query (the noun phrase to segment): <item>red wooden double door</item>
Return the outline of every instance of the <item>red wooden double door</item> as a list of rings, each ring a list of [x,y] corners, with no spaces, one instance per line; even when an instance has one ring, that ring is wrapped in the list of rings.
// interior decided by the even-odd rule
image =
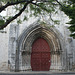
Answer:
[[[31,63],[32,71],[49,71],[51,62],[49,61],[51,60],[50,57],[50,48],[46,40],[42,38],[37,39],[33,44],[32,47],[31,59]]]

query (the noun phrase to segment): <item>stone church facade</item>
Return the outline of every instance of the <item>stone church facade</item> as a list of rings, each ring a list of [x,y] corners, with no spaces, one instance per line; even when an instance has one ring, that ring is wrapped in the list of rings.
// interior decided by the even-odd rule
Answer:
[[[63,12],[59,11],[58,14],[52,15],[53,18],[59,20],[60,22],[60,24],[58,25],[53,23],[50,19],[48,21],[48,16],[44,15],[45,16],[38,18],[40,17],[35,18],[33,17],[28,19],[30,20],[26,21],[25,21],[21,24],[20,25],[15,22],[11,23],[8,27],[3,30],[3,31],[7,31],[4,33],[0,33],[1,38],[0,41],[1,41],[0,45],[1,49],[0,49],[2,53],[0,54],[2,54],[0,59],[1,65],[3,64],[3,66],[0,67],[1,70],[3,71],[7,70],[5,71],[53,71],[57,70],[58,71],[63,71],[74,70],[75,66],[75,41],[72,37],[68,36],[70,35],[70,31],[68,29],[68,25],[65,23],[69,20],[68,18]],[[7,12],[8,16],[13,14],[9,12]],[[22,18],[24,14],[23,12],[23,14],[18,18]],[[47,22],[44,25],[43,21]],[[12,8],[11,10],[13,12],[14,12]],[[38,67],[39,65],[39,69]],[[44,65],[46,66],[43,66]]]

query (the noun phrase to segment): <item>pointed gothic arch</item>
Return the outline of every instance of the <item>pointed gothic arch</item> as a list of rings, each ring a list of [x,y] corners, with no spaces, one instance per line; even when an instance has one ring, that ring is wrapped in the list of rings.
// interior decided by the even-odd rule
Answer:
[[[31,65],[31,59],[32,45],[35,40],[39,38],[41,38],[45,39],[48,43],[50,47],[51,51],[50,49],[51,57],[51,65],[50,70],[57,69],[62,69],[63,67],[62,68],[63,64],[63,60],[62,57],[63,59],[62,53],[64,50],[62,38],[59,32],[54,28],[49,27],[48,29],[48,26],[42,26],[41,24],[38,24],[34,25],[31,26],[31,24],[27,29],[26,28],[20,36],[18,40],[18,45],[17,49],[18,47],[17,51],[16,55],[17,54],[16,58],[15,69],[18,70],[25,70],[23,71],[28,70],[32,70]]]

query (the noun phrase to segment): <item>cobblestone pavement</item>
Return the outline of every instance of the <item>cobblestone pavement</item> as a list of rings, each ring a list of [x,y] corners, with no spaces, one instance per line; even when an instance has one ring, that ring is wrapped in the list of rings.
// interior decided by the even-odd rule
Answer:
[[[33,72],[34,73],[30,72],[32,73],[26,73],[22,72],[24,73],[21,73],[17,72],[19,73],[13,72],[15,73],[11,72],[13,73],[9,72],[11,73],[0,73],[0,75],[75,75],[75,72],[71,72],[61,73],[45,73]]]

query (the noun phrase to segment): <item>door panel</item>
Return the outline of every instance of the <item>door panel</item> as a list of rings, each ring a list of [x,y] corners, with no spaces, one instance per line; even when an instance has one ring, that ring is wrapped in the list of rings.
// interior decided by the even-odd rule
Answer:
[[[35,59],[33,58],[40,59],[41,59],[41,53],[39,52],[32,52],[31,57],[31,58]]]
[[[40,59],[35,59],[31,60],[34,62],[31,63],[32,71],[40,71],[41,69],[41,63],[40,65],[41,61]]]
[[[50,48],[47,42],[47,41],[42,38],[37,39],[33,44],[32,47],[32,52],[50,52]]]
[[[50,67],[50,53],[48,52],[45,53],[44,51],[42,54],[41,52],[41,70],[44,71],[48,71]]]
[[[49,61],[51,60],[50,57],[50,49],[48,43],[46,42],[47,41],[42,38],[40,38],[34,42],[32,46],[31,60],[31,63],[32,71],[49,71],[51,62]]]
[[[35,52],[31,54],[31,63],[32,71],[40,71],[41,69],[41,63],[40,65],[41,61],[41,60],[40,56],[41,58],[41,53],[37,53]]]

